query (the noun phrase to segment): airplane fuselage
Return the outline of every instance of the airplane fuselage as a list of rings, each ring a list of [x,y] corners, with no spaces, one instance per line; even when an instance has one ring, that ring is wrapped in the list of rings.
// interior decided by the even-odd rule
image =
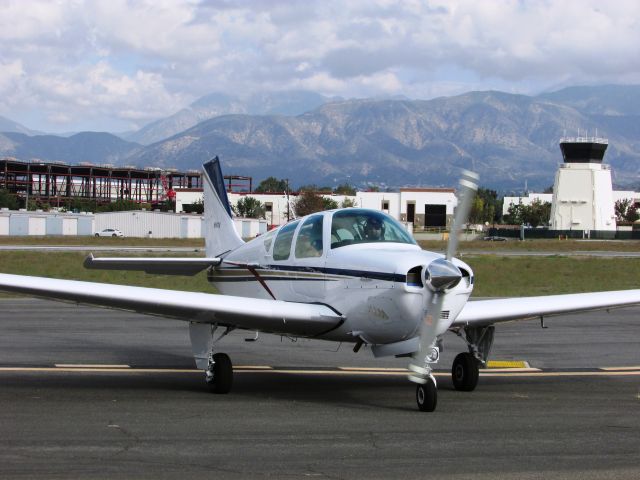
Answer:
[[[368,344],[385,344],[404,341],[416,336],[420,325],[428,312],[433,294],[425,284],[423,269],[436,259],[443,258],[441,254],[421,250],[416,243],[385,242],[365,242],[339,245],[331,228],[333,211],[316,214],[323,216],[323,247],[317,256],[296,255],[304,219],[297,224],[291,235],[289,257],[284,259],[282,253],[274,255],[274,245],[285,226],[254,239],[226,255],[223,263],[210,272],[209,279],[222,294],[266,299],[273,298],[290,302],[321,303],[329,306],[344,316],[346,321],[334,329],[312,336],[329,340],[351,342],[363,341]],[[443,309],[450,320],[442,334],[462,309],[473,289],[473,273],[465,263],[454,258],[454,262],[465,274],[461,282],[451,290]]]

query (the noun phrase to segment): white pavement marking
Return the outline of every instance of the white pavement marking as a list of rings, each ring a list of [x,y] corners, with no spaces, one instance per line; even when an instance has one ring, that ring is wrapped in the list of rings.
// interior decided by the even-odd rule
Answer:
[[[74,368],[97,369],[125,369],[132,368],[128,365],[122,365],[124,364],[119,365],[99,364],[54,364],[55,367],[60,368]]]
[[[360,376],[405,376],[409,372],[405,369],[383,368],[379,369],[360,367],[338,367],[330,369],[278,368],[263,366],[243,366],[234,368],[234,373],[252,373],[297,375]],[[158,368],[124,368],[120,366],[112,367],[108,366],[82,367],[72,366],[74,367],[0,367],[0,372],[75,373],[79,372],[88,373],[123,373],[134,374],[157,373],[177,373],[202,374],[201,370],[193,369]],[[508,369],[497,371],[493,370],[481,370],[480,375],[484,377],[579,377],[602,376],[640,376],[640,369],[628,367],[620,367],[616,370],[608,370],[602,369],[586,371],[552,371],[548,372],[535,369]],[[450,372],[434,372],[434,376],[445,377],[450,376]]]

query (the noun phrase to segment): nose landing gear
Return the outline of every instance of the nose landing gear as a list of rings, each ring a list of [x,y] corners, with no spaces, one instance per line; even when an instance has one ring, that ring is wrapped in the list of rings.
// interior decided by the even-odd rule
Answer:
[[[418,384],[416,388],[416,398],[418,409],[424,412],[431,412],[435,411],[437,404],[437,388],[435,380],[431,375],[424,384]]]

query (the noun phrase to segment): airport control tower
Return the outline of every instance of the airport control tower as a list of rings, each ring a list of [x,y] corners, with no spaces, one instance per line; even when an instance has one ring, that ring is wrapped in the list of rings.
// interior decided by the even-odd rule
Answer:
[[[560,146],[564,161],[556,173],[551,215],[551,228],[555,230],[616,230],[615,212],[612,191],[611,166],[601,163],[608,145],[608,139],[593,137],[565,137],[560,140]]]

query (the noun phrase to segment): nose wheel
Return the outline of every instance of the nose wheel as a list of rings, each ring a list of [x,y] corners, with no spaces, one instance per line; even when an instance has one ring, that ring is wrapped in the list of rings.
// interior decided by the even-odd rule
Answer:
[[[433,412],[437,405],[437,387],[434,378],[428,378],[426,383],[417,385],[416,390],[416,398],[418,409],[424,412]]]
[[[212,356],[206,371],[205,369],[206,382],[211,392],[219,394],[227,394],[231,389],[233,382],[233,370],[232,363],[229,356],[224,353],[217,353]]]

